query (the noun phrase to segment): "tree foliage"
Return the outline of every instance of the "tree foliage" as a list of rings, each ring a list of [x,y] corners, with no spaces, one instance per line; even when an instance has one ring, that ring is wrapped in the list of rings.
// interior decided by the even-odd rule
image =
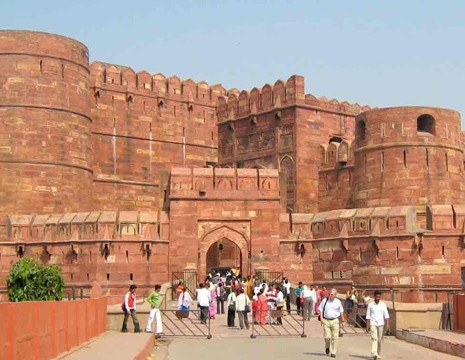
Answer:
[[[10,301],[18,302],[21,301],[33,301],[62,300],[64,292],[64,281],[60,266],[55,265],[41,264],[31,258],[23,258],[14,264],[10,272],[6,282]]]

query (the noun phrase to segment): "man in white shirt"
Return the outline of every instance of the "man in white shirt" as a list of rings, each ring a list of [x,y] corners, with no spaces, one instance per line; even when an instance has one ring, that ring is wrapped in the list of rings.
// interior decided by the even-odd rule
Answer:
[[[198,305],[200,309],[200,319],[203,324],[207,324],[206,323],[208,316],[209,308],[211,301],[211,295],[209,290],[205,288],[203,283],[199,283],[199,288],[196,295],[198,303]]]
[[[336,357],[337,345],[339,334],[339,317],[343,323],[344,322],[343,315],[344,310],[342,304],[340,300],[336,298],[337,293],[336,289],[332,288],[330,292],[329,297],[324,299],[320,304],[318,310],[323,327],[324,333],[325,349],[325,353],[334,358]]]
[[[378,360],[381,359],[380,352],[381,354],[381,344],[383,336],[384,328],[389,331],[390,325],[389,315],[386,304],[381,300],[381,291],[376,290],[374,293],[375,300],[368,305],[366,315],[366,331],[371,333],[370,334],[372,342],[371,350],[371,354],[374,360]]]

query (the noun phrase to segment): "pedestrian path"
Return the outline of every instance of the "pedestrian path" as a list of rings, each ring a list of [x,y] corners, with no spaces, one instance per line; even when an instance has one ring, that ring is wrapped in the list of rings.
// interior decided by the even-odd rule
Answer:
[[[465,358],[465,333],[456,333],[448,331],[438,330],[434,330],[424,329],[426,330],[398,329],[396,335],[398,338],[414,344],[420,345],[426,348]]]
[[[152,352],[155,342],[154,334],[144,333],[124,333],[113,331],[108,331],[76,350],[70,353],[64,354],[59,357],[60,360],[87,360],[91,359],[106,360],[140,360],[145,359]]]

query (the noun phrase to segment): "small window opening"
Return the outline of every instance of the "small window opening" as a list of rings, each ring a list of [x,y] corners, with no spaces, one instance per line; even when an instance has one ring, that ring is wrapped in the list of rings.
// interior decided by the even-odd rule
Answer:
[[[70,275],[70,280],[73,281],[74,279],[72,272]]]
[[[446,256],[445,255],[445,246],[442,246],[442,257]]]
[[[445,163],[447,173],[449,171],[448,160],[448,155],[446,151],[445,156]]]
[[[62,79],[64,79],[64,68],[65,70],[64,65],[63,63],[61,66],[61,71]]]
[[[39,64],[40,66],[40,72],[43,72],[43,61],[41,60]]]
[[[429,168],[429,152],[427,148],[425,152],[426,156],[426,167]]]
[[[364,121],[362,120],[357,123],[356,134],[356,136],[359,140],[364,141],[366,138],[366,125]]]
[[[426,133],[428,133],[432,135],[435,135],[435,120],[431,115],[425,114],[420,116],[417,119],[417,132]]]
[[[403,152],[403,160],[404,168],[407,168],[407,153],[405,149]]]
[[[130,280],[133,281],[133,273],[130,273]]]
[[[399,258],[399,247],[396,247],[396,260],[400,259]]]
[[[89,273],[86,274],[87,281],[91,280],[90,279]]]
[[[389,229],[389,219],[386,219],[386,229]]]
[[[106,279],[109,280],[110,280],[110,275],[108,272],[106,275]]]

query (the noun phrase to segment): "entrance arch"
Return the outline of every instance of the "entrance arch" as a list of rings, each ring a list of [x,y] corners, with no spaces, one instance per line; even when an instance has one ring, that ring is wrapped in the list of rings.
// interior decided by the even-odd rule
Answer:
[[[240,248],[232,241],[226,238],[223,238],[212,244],[208,250],[206,256],[206,269],[207,273],[211,273],[213,270],[221,268],[230,268],[239,269],[241,274],[243,273],[242,268],[242,254]]]
[[[207,275],[207,259],[209,250],[213,245],[217,244],[219,252],[219,244],[223,243],[232,248],[232,246],[236,247],[236,252],[239,258],[241,271],[243,276],[248,275],[249,271],[248,267],[249,247],[247,239],[244,234],[228,226],[224,225],[215,228],[202,237],[199,242],[199,272],[202,279]],[[211,250],[212,254],[216,250]]]

